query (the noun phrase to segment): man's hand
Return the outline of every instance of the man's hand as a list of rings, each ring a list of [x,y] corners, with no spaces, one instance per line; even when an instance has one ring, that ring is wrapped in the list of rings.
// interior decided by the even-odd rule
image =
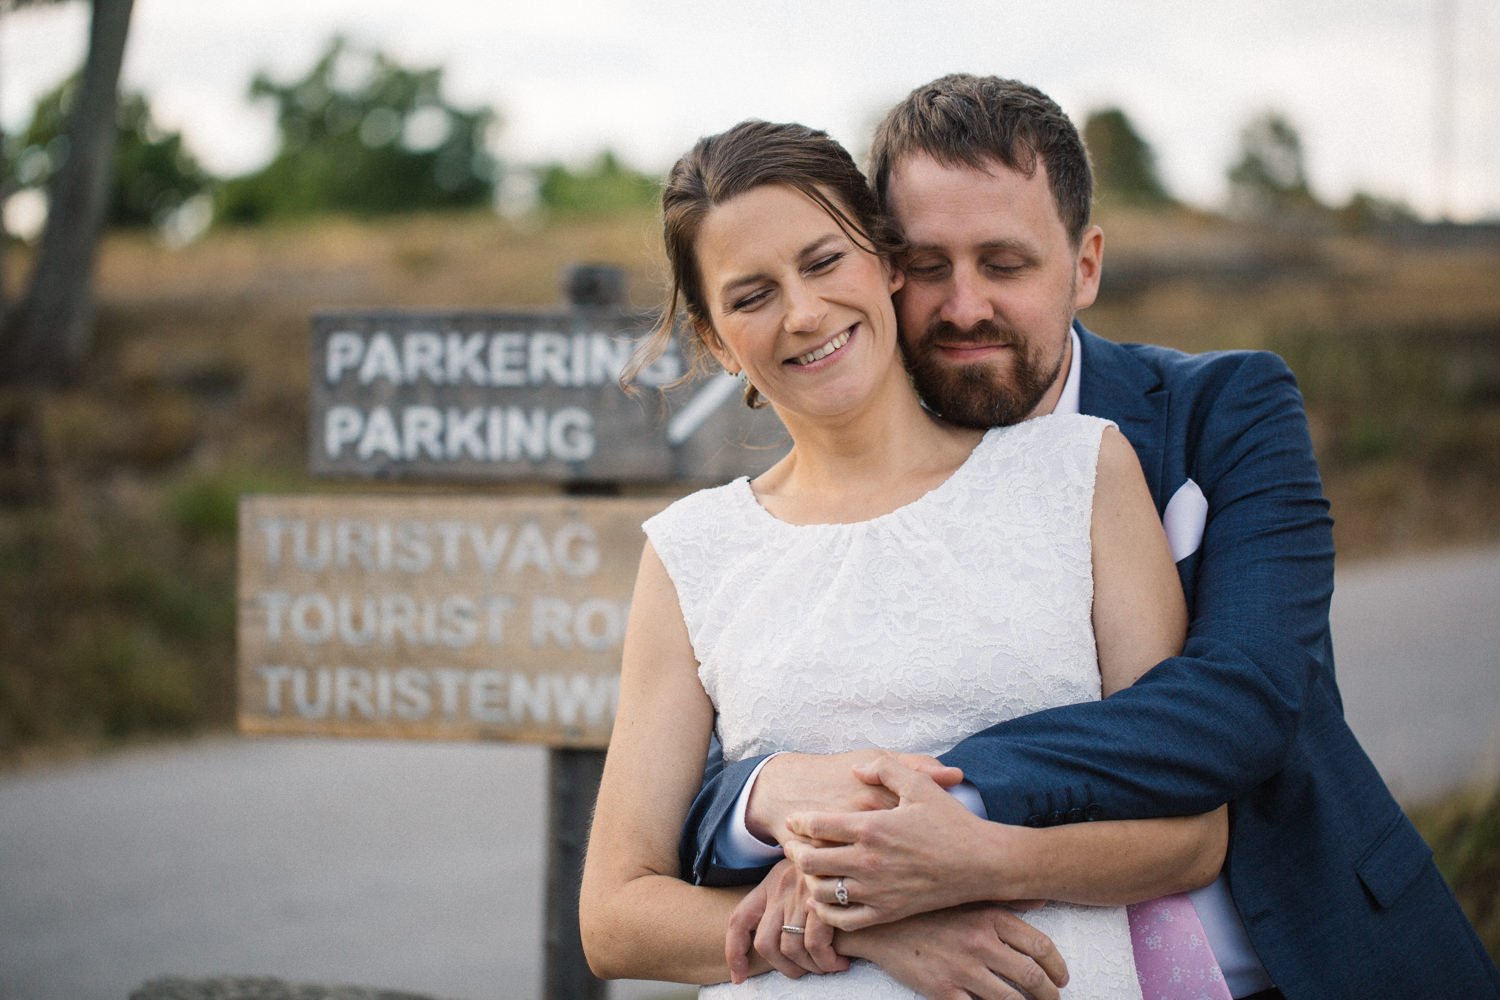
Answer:
[[[930,1000],[1022,1000],[1017,985],[1035,1000],[1059,1000],[1059,989],[1069,980],[1066,964],[1050,940],[1004,907],[994,904],[979,904],[910,917],[902,921],[837,936],[840,951],[875,963],[888,975]]]
[[[726,955],[733,983],[742,983],[749,975],[751,946],[778,971],[793,980],[807,972],[822,973],[847,970],[848,960],[836,954],[832,946],[834,930],[808,911],[803,879],[790,862],[782,861],[776,865],[759,886],[743,899],[732,913],[726,935]],[[784,932],[786,926],[803,927],[803,934]]]
[[[804,875],[812,900],[812,910],[826,922],[842,930],[854,930],[983,899],[1006,899],[994,879],[976,878],[976,859],[996,856],[996,839],[1011,829],[981,821],[926,775],[912,770],[888,755],[855,766],[854,774],[899,800],[893,809],[855,813],[834,812],[794,813],[787,821],[793,837],[786,845],[787,856]],[[845,889],[848,905],[841,905],[836,897],[840,883]]]
[[[941,787],[950,787],[962,780],[962,772],[925,755],[911,754],[894,755],[878,750],[864,750],[831,755],[779,754],[766,763],[757,776],[748,800],[746,819],[749,832],[766,843],[783,843],[787,838],[786,817],[792,813],[812,810],[854,812],[890,808],[898,802],[896,795],[879,784],[860,780],[852,771],[855,765],[888,758],[898,760],[908,768],[927,774]]]

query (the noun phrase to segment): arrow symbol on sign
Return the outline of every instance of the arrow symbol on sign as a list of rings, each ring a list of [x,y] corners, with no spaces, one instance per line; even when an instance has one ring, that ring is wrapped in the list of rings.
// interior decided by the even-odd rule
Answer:
[[[683,443],[696,432],[714,411],[739,390],[740,384],[737,378],[727,373],[721,373],[710,378],[707,382],[669,422],[667,428],[667,439],[669,444],[675,447]]]

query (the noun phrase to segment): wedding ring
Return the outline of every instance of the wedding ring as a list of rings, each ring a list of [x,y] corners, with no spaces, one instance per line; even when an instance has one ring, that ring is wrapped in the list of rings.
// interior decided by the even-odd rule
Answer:
[[[783,933],[797,935],[803,935],[805,932],[805,928],[800,926],[788,925],[783,925],[782,930]]]
[[[839,877],[836,882],[835,893],[835,898],[838,905],[845,906],[849,906],[849,897],[845,883],[845,877]]]

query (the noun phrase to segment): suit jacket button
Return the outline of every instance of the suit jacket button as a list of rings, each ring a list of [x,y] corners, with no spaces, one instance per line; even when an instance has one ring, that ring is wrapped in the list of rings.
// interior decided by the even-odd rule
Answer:
[[[1084,820],[1084,809],[1075,806],[1068,810],[1065,818],[1067,823],[1076,823]]]
[[[1038,828],[1043,825],[1043,815],[1035,813],[1027,817],[1024,822],[1027,827]]]
[[[1058,825],[1062,823],[1064,818],[1064,813],[1060,810],[1054,810],[1049,817],[1050,821],[1050,825]]]
[[[1095,821],[1101,819],[1103,815],[1103,808],[1097,803],[1091,803],[1086,810],[1086,819],[1089,821]]]

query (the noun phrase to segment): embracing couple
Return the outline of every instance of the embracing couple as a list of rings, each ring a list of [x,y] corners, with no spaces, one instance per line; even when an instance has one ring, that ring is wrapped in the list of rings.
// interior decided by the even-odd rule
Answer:
[[[1261,351],[1197,355],[1100,339],[1074,320],[1099,289],[1103,233],[1090,223],[1091,172],[1078,131],[1050,98],[1016,81],[954,75],[915,90],[877,130],[868,185],[846,152],[820,131],[751,121],[701,141],[673,167],[663,194],[663,231],[672,274],[671,304],[642,362],[684,313],[691,347],[744,381],[747,403],[774,406],[794,447],[765,473],[685,497],[650,520],[625,642],[620,699],[584,873],[580,924],[589,961],[599,975],[703,983],[706,993],[772,997],[1259,997],[1500,996],[1500,977],[1413,830],[1343,720],[1327,623],[1333,571],[1331,528],[1299,393],[1285,364]]]

